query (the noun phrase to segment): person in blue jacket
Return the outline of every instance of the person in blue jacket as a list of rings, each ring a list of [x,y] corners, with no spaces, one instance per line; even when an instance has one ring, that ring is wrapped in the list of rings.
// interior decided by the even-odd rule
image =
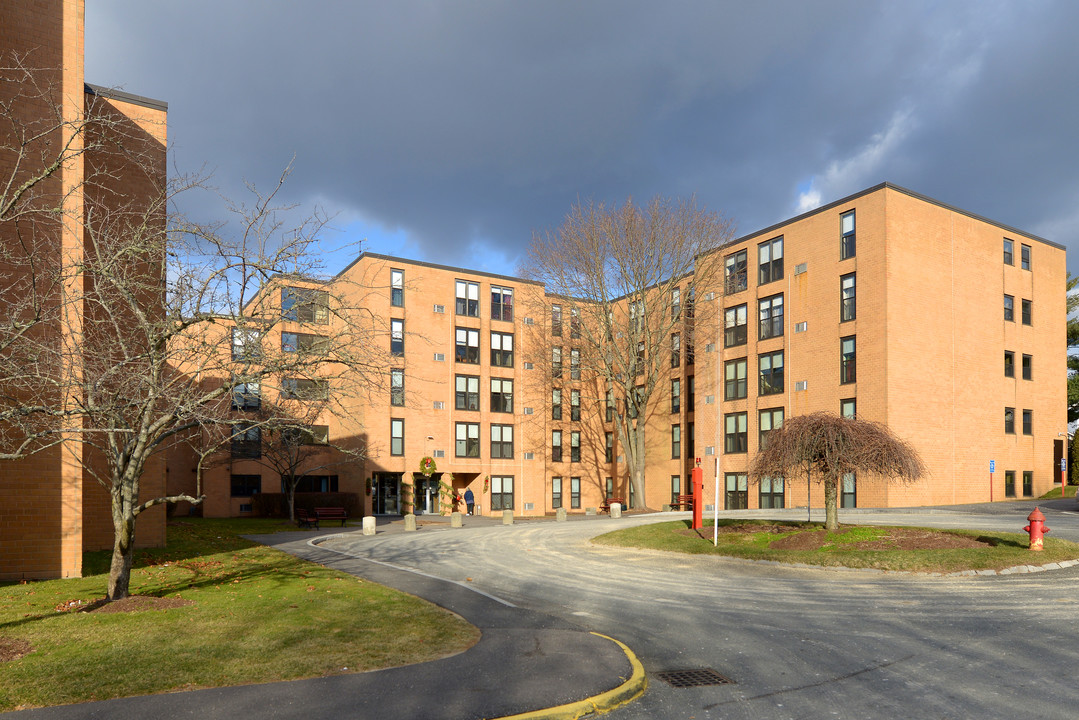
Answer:
[[[467,510],[467,514],[471,516],[473,514],[474,504],[474,495],[471,489],[467,488],[464,494],[464,501],[466,505]]]

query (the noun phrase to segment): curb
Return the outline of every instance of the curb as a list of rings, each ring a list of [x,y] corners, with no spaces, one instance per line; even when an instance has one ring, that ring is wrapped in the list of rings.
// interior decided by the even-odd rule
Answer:
[[[621,647],[631,665],[632,671],[630,678],[621,685],[609,691],[578,701],[550,708],[502,717],[496,720],[577,720],[588,715],[604,714],[630,702],[645,692],[648,684],[643,666],[632,651],[623,643],[615,639],[597,632],[591,632],[592,635],[610,640]]]

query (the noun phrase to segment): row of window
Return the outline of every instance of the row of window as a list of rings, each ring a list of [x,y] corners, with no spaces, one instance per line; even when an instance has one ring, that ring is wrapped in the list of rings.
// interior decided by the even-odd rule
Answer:
[[[1010,470],[1004,472],[1004,492],[1006,497],[1016,497],[1015,476],[1015,471]],[[1023,471],[1022,476],[1022,492],[1024,497],[1029,497],[1033,495],[1033,471]]]
[[[329,383],[325,380],[315,380],[304,378],[287,377],[282,379],[280,393],[281,398],[309,401],[329,399]],[[258,411],[261,407],[261,384],[257,382],[237,382],[234,378],[232,397],[232,409],[243,411]]]
[[[758,337],[760,341],[784,335],[783,311],[783,294],[778,294],[758,300]],[[748,304],[744,304],[725,309],[724,326],[724,347],[733,347],[746,344],[748,339],[747,327],[748,315]],[[840,277],[840,322],[846,322],[856,319],[856,273],[850,273]]]
[[[1006,265],[1014,266],[1014,243],[1011,239],[1003,238],[1003,260]],[[1021,252],[1020,257],[1021,269],[1026,270],[1031,270],[1031,246],[1025,244],[1021,244]]]
[[[556,509],[564,507],[563,478],[555,475],[551,480],[551,508]],[[570,477],[570,508],[578,510],[581,506],[581,477]],[[605,484],[605,498],[609,500],[615,497],[614,479],[607,476]],[[629,486],[628,507],[635,508],[635,494],[631,483]]]
[[[461,458],[480,458],[480,423],[458,422],[455,426],[455,456]],[[490,429],[490,459],[509,459],[514,457],[514,426],[507,424],[491,424]],[[405,420],[398,418],[390,418],[390,456],[404,456]]]
[[[758,355],[758,386],[757,395],[762,396],[784,393],[784,351],[775,351]],[[724,400],[746,399],[747,395],[748,358],[739,358],[724,363]],[[856,382],[856,336],[841,338],[840,367],[840,383],[845,384]]]
[[[338,492],[339,480],[338,475],[304,475],[297,478],[295,492],[301,493],[314,492]],[[250,497],[262,492],[262,478],[260,474],[232,474],[230,478],[230,496],[235,497]],[[286,492],[285,479],[281,479],[281,492]]]
[[[231,356],[233,361],[250,363],[260,361],[262,357],[262,331],[250,328],[235,328],[231,329]],[[288,353],[304,353],[320,355],[328,354],[330,343],[330,338],[324,336],[306,333],[281,332],[281,351]]]
[[[1015,378],[1015,353],[1012,351],[1004,351],[1004,375],[1011,378]],[[1023,380],[1032,380],[1032,355],[1022,354],[1021,359],[1021,372]]]
[[[744,473],[725,473],[724,496],[725,510],[748,509],[748,475]],[[785,485],[784,478],[762,477],[758,487],[758,507],[762,509],[781,508],[785,507]],[[856,477],[852,472],[841,476],[840,507],[847,508],[857,507],[856,486]],[[672,503],[677,503],[677,496],[681,487],[680,478],[672,475],[671,479],[672,495]]]
[[[724,414],[724,440],[726,453],[748,453],[748,411]],[[774,430],[782,428],[784,419],[784,408],[772,408],[758,410],[758,449],[766,448],[768,434]],[[840,412],[842,416],[852,418],[856,416],[856,398],[840,400]]]
[[[283,287],[281,291],[281,308],[283,320],[320,324],[329,324],[329,293],[325,291],[307,288],[295,287]]]
[[[1021,316],[1022,324],[1027,325],[1032,325],[1032,300],[1025,299],[1021,299]],[[1006,294],[1004,296],[1004,319],[1011,322],[1015,322],[1014,303],[1014,296]]]
[[[1016,409],[1011,407],[1005,407],[1004,424],[1005,434],[1016,434]],[[1027,435],[1033,435],[1033,411],[1029,409],[1022,409],[1022,434]]]
[[[480,287],[478,282],[467,281],[458,279],[455,283],[455,311],[457,315],[472,317],[480,317]],[[514,296],[513,288],[492,285],[490,299],[490,319],[508,322],[513,322]]]
[[[262,457],[262,427],[251,423],[239,423],[234,427],[230,440],[230,447],[231,457],[235,459],[256,459]],[[329,441],[329,429],[327,425],[312,425],[306,427],[286,428],[281,434],[284,441],[297,445],[327,445]]]
[[[479,390],[479,376],[455,375],[455,406],[456,410],[480,411]],[[513,413],[513,380],[506,378],[490,378],[490,408],[491,412]]]

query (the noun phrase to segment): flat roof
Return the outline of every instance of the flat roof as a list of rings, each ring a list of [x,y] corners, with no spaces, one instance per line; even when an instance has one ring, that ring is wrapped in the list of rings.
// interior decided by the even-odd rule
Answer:
[[[84,92],[88,94],[121,101],[167,112],[168,108],[167,102],[125,92],[88,83],[84,83]]]

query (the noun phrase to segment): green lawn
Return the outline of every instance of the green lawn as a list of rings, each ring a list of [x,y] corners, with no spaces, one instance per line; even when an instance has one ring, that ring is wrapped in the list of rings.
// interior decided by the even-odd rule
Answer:
[[[598,544],[652,549],[672,552],[719,555],[757,560],[902,571],[948,573],[974,569],[999,569],[1028,564],[1044,564],[1065,560],[1079,559],[1079,544],[1050,537],[1046,538],[1044,552],[1031,552],[1028,547],[1028,536],[1024,533],[973,532],[957,530],[947,532],[981,539],[992,544],[980,549],[940,549],[906,550],[890,548],[865,550],[854,546],[858,543],[871,542],[888,546],[887,536],[893,528],[864,526],[841,526],[841,533],[825,535],[823,548],[812,550],[779,549],[771,546],[777,541],[805,532],[824,532],[820,523],[759,520],[725,519],[720,521],[718,547],[714,547],[712,522],[707,520],[699,535],[691,530],[689,520],[644,525],[608,533],[593,539]],[[760,525],[762,532],[729,532],[734,526]],[[773,525],[790,526],[795,529],[778,533],[762,531]]]
[[[142,694],[348,673],[425,661],[467,649],[479,639],[479,631],[455,615],[412,596],[315,565],[237,537],[295,528],[276,520],[222,520],[188,519],[170,522],[167,548],[137,552],[131,594],[190,600],[192,605],[129,613],[76,612],[64,608],[104,597],[109,553],[86,553],[83,579],[0,585],[0,643],[23,640],[34,650],[20,659],[0,663],[0,711]]]
[[[1061,492],[1061,488],[1057,487],[1041,496],[1039,499],[1059,499],[1062,497]],[[1079,487],[1075,485],[1069,485],[1064,488],[1063,498],[1074,498],[1076,495],[1076,491]]]

